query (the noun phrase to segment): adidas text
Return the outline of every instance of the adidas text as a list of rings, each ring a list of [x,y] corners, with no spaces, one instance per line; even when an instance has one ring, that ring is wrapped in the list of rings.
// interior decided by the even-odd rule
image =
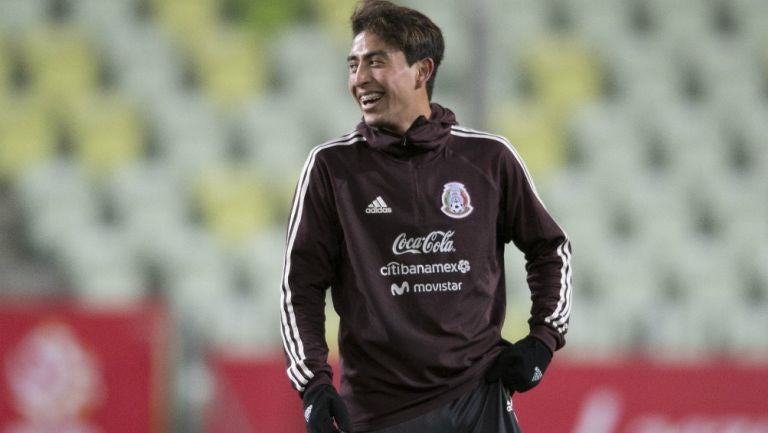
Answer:
[[[387,214],[392,213],[392,208],[387,205],[384,201],[381,196],[378,196],[366,208],[365,213],[370,214],[381,214],[385,213]]]

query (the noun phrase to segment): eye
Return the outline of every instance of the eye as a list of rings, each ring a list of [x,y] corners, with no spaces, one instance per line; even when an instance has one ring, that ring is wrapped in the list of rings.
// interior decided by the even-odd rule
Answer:
[[[356,72],[358,67],[357,63],[348,63],[348,69],[350,73],[354,73]]]

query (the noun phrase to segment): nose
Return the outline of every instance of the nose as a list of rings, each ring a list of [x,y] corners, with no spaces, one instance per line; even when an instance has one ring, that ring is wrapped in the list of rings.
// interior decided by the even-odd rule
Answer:
[[[370,81],[370,70],[363,64],[359,64],[355,72],[351,73],[350,79],[353,85],[358,86],[362,86]]]

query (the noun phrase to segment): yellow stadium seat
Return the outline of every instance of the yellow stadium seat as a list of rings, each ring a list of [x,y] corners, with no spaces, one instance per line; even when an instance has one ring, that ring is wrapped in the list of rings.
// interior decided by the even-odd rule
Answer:
[[[9,92],[10,82],[11,61],[9,57],[8,49],[1,36],[0,37],[0,103],[6,98]]]
[[[273,227],[274,221],[273,198],[265,184],[258,177],[252,167],[238,166],[222,166],[209,168],[199,178],[196,187],[195,196],[205,227],[227,248],[247,247],[247,243],[255,234]]]
[[[315,12],[323,26],[329,30],[335,38],[341,42],[348,43],[351,37],[351,29],[349,25],[349,18],[353,11],[357,2],[356,0],[310,0]]]
[[[21,41],[22,60],[29,73],[30,81],[30,92],[41,98],[58,112],[67,111],[80,98],[91,93],[98,87],[99,62],[95,51],[84,34],[76,28],[59,25],[43,27],[31,30]]]
[[[183,45],[189,40],[200,37],[205,37],[215,29],[218,23],[220,2],[216,0],[149,0],[153,14],[163,27],[169,30],[173,37]]]
[[[191,55],[198,77],[202,93],[213,101],[220,109],[235,109],[242,108],[244,104],[262,92],[266,84],[267,73],[264,53],[254,33],[242,29],[232,28],[221,28],[211,34],[206,38],[200,40],[198,44],[191,46]]]
[[[54,154],[56,147],[57,134],[55,128],[42,103],[38,100],[22,98],[10,98],[0,101],[0,181],[13,181],[21,174],[44,161]]]
[[[576,108],[599,97],[602,77],[598,56],[582,41],[576,38],[563,35],[554,37],[541,39],[532,45],[530,51],[523,57],[524,67],[526,72],[530,78],[534,98],[541,104],[548,107],[556,115],[558,120],[563,120]]]
[[[117,170],[130,164],[140,157],[143,151],[143,125],[136,108],[126,101],[115,95],[103,95],[99,94],[84,100],[74,111],[69,122],[72,140],[72,145],[75,156],[85,172],[96,178],[107,176],[113,173]]]
[[[565,137],[563,125],[556,120],[556,116],[543,105],[534,103],[522,104],[506,103],[491,111],[491,130],[507,138],[520,153],[528,168],[536,179],[543,178],[562,167],[566,161]]]

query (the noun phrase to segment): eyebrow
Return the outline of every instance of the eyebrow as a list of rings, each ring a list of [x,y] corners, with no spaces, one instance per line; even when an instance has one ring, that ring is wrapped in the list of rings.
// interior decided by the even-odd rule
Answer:
[[[361,57],[363,60],[371,58],[378,55],[384,56],[388,56],[389,51],[385,50],[376,50],[364,54],[361,56],[350,54],[347,58],[347,62],[351,61],[356,60]]]

